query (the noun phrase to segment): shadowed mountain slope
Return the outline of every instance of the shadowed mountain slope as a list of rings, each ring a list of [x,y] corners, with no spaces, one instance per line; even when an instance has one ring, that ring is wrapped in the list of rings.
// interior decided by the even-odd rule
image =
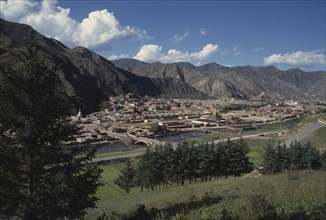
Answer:
[[[182,80],[171,78],[150,78],[136,75],[126,70],[118,68],[108,60],[93,52],[83,47],[69,48],[56,40],[48,38],[35,31],[34,29],[27,25],[10,22],[0,19],[0,65],[13,64],[19,67],[14,58],[10,53],[15,50],[24,48],[28,42],[37,41],[40,49],[40,54],[58,66],[58,76],[65,87],[68,95],[71,97],[77,108],[81,108],[88,113],[97,110],[100,103],[109,95],[125,94],[131,92],[140,97],[146,95],[153,96],[199,98],[207,97],[207,95],[195,89]]]

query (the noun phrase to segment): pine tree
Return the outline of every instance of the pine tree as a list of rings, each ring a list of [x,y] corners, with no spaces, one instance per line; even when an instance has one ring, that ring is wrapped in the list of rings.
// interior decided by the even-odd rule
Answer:
[[[198,151],[198,156],[197,156],[199,161],[198,164],[198,168],[196,171],[197,175],[203,179],[203,180],[207,181],[208,176],[212,177],[213,175],[214,177],[214,154],[212,146],[208,143],[208,142],[204,144],[199,146]]]
[[[251,172],[253,169],[253,164],[249,159],[248,154],[250,149],[249,148],[247,143],[241,138],[239,142],[237,143],[240,153],[240,166],[239,171],[240,169],[240,174],[247,173]]]
[[[231,175],[234,175],[234,171],[236,167],[237,163],[237,162],[235,159],[236,156],[233,151],[234,151],[234,147],[235,143],[230,141],[230,139],[229,139],[221,145],[224,151],[222,156],[223,170],[224,176],[227,177]]]
[[[148,148],[147,148],[145,153],[144,154],[140,159],[137,165],[136,172],[136,185],[141,187],[142,190],[144,187],[148,189],[149,188],[154,189],[155,185],[155,174],[154,176],[155,170],[154,165],[155,163],[152,151]]]
[[[244,173],[248,173],[248,172],[252,171],[252,164],[249,160],[249,158],[247,155],[249,151],[249,149],[247,145],[243,140],[241,137],[240,141],[236,142],[230,142],[230,140],[229,139],[226,143],[226,147],[228,148],[227,154],[228,162],[228,167],[227,171],[229,175],[238,176],[239,176]]]
[[[290,160],[291,156],[290,155],[290,151],[288,147],[283,143],[278,142],[275,148],[276,152],[276,156],[277,160],[275,162],[276,166],[275,167],[275,171],[278,172],[282,172],[288,170],[290,167]]]
[[[322,161],[320,152],[309,142],[303,144],[300,142],[295,142],[290,144],[290,155],[291,165],[290,165],[292,169],[320,169],[322,166]]]
[[[122,189],[128,194],[129,194],[131,188],[134,187],[135,171],[132,165],[130,160],[127,160],[126,166],[119,176],[114,180],[114,183],[120,187]]]
[[[274,143],[270,141],[269,141],[266,147],[265,148],[265,152],[263,156],[263,161],[264,173],[272,173],[276,171],[276,169],[275,167],[277,158],[276,157],[276,151],[274,147]]]
[[[211,167],[212,165],[212,175],[216,177],[222,177],[223,175],[223,167],[224,169],[223,161],[223,157],[224,151],[223,153],[222,143],[215,144],[212,142],[211,144],[213,156],[212,162]]]
[[[322,168],[323,164],[322,163],[322,154],[309,142],[307,142],[304,146],[306,153],[306,157],[308,161],[308,167],[305,168],[314,169],[318,169]]]
[[[292,142],[290,145],[289,152],[290,150],[290,168],[293,169],[304,169],[310,167],[309,160],[307,157],[309,155],[305,155],[305,149],[303,145],[299,142]]]
[[[164,178],[164,182],[162,183],[166,186],[167,186],[169,182],[171,184],[173,181],[175,167],[176,165],[174,161],[174,150],[172,145],[170,144],[166,144],[162,147],[163,151],[162,162],[165,164],[164,169],[162,171]]]
[[[28,45],[27,49],[14,54],[18,64],[22,62],[22,66],[5,66],[0,69],[0,187],[0,218],[11,219],[11,218],[34,219],[80,218],[86,213],[85,209],[94,207],[97,199],[95,195],[96,190],[100,183],[101,170],[97,165],[89,164],[94,156],[96,149],[76,147],[67,147],[62,143],[68,140],[78,131],[77,127],[71,124],[65,119],[70,113],[70,105],[56,73],[56,68],[48,61],[37,54],[37,44]]]
[[[325,150],[321,153],[320,158],[320,159],[322,167],[321,166],[322,170],[326,171],[326,150]]]

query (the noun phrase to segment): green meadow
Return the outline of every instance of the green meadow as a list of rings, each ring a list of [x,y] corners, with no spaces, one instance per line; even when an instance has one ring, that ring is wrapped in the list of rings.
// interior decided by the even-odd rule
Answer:
[[[310,142],[319,149],[322,150],[326,150],[326,127],[324,127],[317,130],[303,140],[304,142],[308,141]]]
[[[301,170],[272,175],[263,175],[257,174],[247,175],[237,178],[219,179],[208,182],[188,184],[181,186],[174,186],[166,188],[160,188],[141,192],[139,188],[133,189],[129,195],[118,188],[114,185],[113,180],[124,166],[122,163],[103,165],[103,181],[104,185],[99,189],[97,194],[100,199],[97,204],[98,208],[90,210],[85,219],[93,219],[103,213],[109,213],[112,211],[116,211],[120,213],[127,213],[138,204],[143,204],[148,209],[154,207],[158,209],[163,209],[178,204],[201,200],[205,195],[222,198],[218,203],[207,206],[204,204],[200,208],[188,211],[180,214],[184,218],[172,217],[176,219],[210,219],[206,216],[218,216],[224,208],[233,216],[243,216],[239,219],[250,219],[249,216],[256,212],[252,206],[256,206],[262,203],[267,203],[263,206],[273,207],[279,215],[291,215],[297,213],[307,213],[315,207],[326,202],[326,171],[311,171]],[[260,210],[260,212],[266,212],[269,210]]]

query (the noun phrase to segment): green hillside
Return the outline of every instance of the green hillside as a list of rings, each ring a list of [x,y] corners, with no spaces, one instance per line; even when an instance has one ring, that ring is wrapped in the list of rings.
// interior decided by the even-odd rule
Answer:
[[[147,209],[154,207],[158,209],[164,209],[175,206],[175,204],[186,204],[193,202],[200,204],[200,208],[193,210],[186,210],[186,213],[180,213],[177,215],[185,218],[173,218],[177,219],[211,219],[206,216],[217,216],[225,209],[234,216],[243,216],[239,219],[244,219],[254,213],[265,212],[264,207],[274,207],[276,214],[289,216],[296,213],[307,213],[316,206],[326,202],[326,171],[296,171],[273,175],[248,175],[237,178],[219,179],[204,183],[197,183],[181,186],[175,186],[146,191],[141,192],[139,188],[133,189],[128,195],[114,185],[113,180],[118,173],[125,165],[121,163],[102,166],[104,170],[103,177],[104,184],[98,191],[98,195],[100,199],[97,204],[98,208],[89,211],[85,219],[93,219],[103,213],[109,213],[112,211],[116,211],[120,213],[127,213],[138,204],[144,204]],[[208,205],[202,202],[206,195],[210,198],[218,198],[218,202]],[[264,206],[259,212],[252,208],[258,205]]]
[[[326,127],[322,127],[324,128],[321,128],[312,133],[311,135],[307,137],[303,140],[304,142],[308,141],[312,143],[312,145],[316,146],[317,148],[322,150],[326,150]]]

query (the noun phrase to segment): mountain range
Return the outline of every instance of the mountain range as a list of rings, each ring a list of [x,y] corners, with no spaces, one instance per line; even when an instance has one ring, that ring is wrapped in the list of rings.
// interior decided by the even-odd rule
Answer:
[[[290,69],[286,71],[282,71],[273,66],[261,67],[246,66],[242,67],[227,67],[212,63],[201,66],[195,66],[186,62],[166,64],[160,63],[147,63],[132,59],[125,59],[110,61],[92,51],[82,47],[69,48],[57,40],[43,36],[28,25],[11,22],[0,19],[0,65],[11,64],[15,66],[19,66],[13,56],[9,55],[13,51],[24,48],[27,42],[37,41],[39,45],[39,51],[41,55],[55,64],[58,68],[58,75],[67,92],[77,108],[81,108],[87,113],[98,110],[98,105],[110,95],[126,94],[130,92],[139,97],[146,95],[158,97],[201,98],[215,97],[249,99],[285,99],[306,100],[325,99],[325,93],[326,72],[305,72],[299,69]]]
[[[69,48],[57,40],[43,36],[28,25],[11,22],[0,19],[0,65],[11,64],[19,66],[14,58],[10,54],[10,52],[25,47],[27,42],[38,41],[40,54],[53,62],[58,68],[58,76],[65,87],[68,95],[75,102],[76,108],[81,108],[86,112],[91,112],[97,110],[100,103],[110,95],[126,94],[130,92],[139,97],[146,95],[157,97],[170,97],[203,98],[208,96],[184,82],[173,78],[151,78],[138,75],[117,67],[108,60],[101,56],[83,47]]]
[[[132,59],[121,59],[112,62],[117,66],[130,71],[138,75],[159,78],[171,77],[187,83],[202,92],[213,97],[232,97],[242,99],[258,99],[263,98],[277,100],[291,99],[296,100],[316,100],[325,99],[326,93],[326,73],[322,71],[310,72],[305,72],[299,69],[291,69],[284,71],[280,70],[274,66],[259,67],[249,66],[228,67],[220,65],[216,63],[211,63],[200,66],[195,66],[190,63],[181,62],[179,63],[164,64],[159,62],[153,63],[147,63]]]

